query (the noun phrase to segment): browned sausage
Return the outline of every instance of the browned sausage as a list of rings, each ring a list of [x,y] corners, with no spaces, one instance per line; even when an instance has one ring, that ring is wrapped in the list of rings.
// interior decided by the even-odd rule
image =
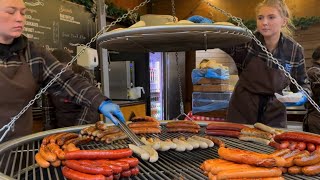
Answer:
[[[288,148],[293,151],[295,149],[296,149],[297,142],[292,142],[294,141],[290,142],[290,144]]]
[[[302,168],[298,166],[293,166],[288,168],[288,173],[294,175],[303,173],[302,172]]]
[[[107,143],[108,144],[109,144],[117,140],[126,139],[127,137],[127,135],[121,131],[120,132],[112,134],[105,135],[105,136],[101,138],[101,141],[103,141]]]
[[[198,133],[199,131],[199,129],[191,128],[182,127],[178,128],[179,127],[175,128],[167,128],[167,132],[169,133],[178,132],[185,132],[194,133]]]
[[[282,171],[278,168],[269,168],[249,167],[251,168],[241,169],[235,169],[222,171],[217,174],[217,179],[224,179],[243,178],[263,178],[274,177],[278,177],[282,175]]]
[[[274,157],[268,154],[263,154],[255,152],[244,150],[239,149],[231,148],[220,147],[218,150],[218,153],[221,158],[234,162],[241,163],[258,166],[265,167],[272,167],[276,166],[283,167],[285,164],[285,159],[281,157]]]
[[[56,161],[49,163],[54,167],[59,167],[61,164],[61,160],[57,159]]]
[[[237,131],[241,131],[242,129],[248,127],[246,126],[241,124],[231,123],[214,122],[208,124],[206,129],[211,130],[226,130]]]
[[[120,161],[127,162],[130,166],[132,168],[138,166],[139,162],[140,161],[136,158],[123,158],[116,161]]]
[[[160,124],[159,122],[132,122],[134,123],[130,123],[127,125],[131,128],[142,127],[153,127],[158,128]]]
[[[320,162],[320,152],[316,151],[312,152],[309,156],[305,156],[294,158],[293,162],[294,162],[295,165],[300,166],[307,166],[316,164]]]
[[[279,147],[281,147],[280,144],[274,141],[270,141],[270,143],[268,145],[273,147],[277,149],[283,149]]]
[[[64,133],[58,133],[50,137],[50,143],[56,143],[56,140],[63,136],[64,135],[68,133],[66,132]]]
[[[223,130],[206,130],[206,134],[209,135],[219,136],[232,137],[237,138],[240,134],[240,132],[239,131]]]
[[[66,166],[72,169],[83,173],[92,174],[101,174],[107,176],[109,176],[113,174],[113,172],[111,168],[109,167],[97,166],[94,164],[87,164],[85,165],[81,163],[81,159],[80,161],[74,160],[68,160],[66,161],[65,162]]]
[[[61,149],[60,148],[57,144],[53,143],[51,143],[47,145],[48,149],[53,153],[55,153],[60,160],[64,160],[65,156],[65,152]]]
[[[97,128],[94,126],[90,126],[88,127],[87,127],[81,130],[80,133],[83,135],[91,135],[91,133]]]
[[[68,133],[58,139],[57,140],[57,144],[60,146],[64,145],[65,142],[71,139],[77,138],[78,136],[78,134],[74,133]]]
[[[320,136],[318,135],[306,133],[300,132],[285,132],[275,136],[274,139],[274,140],[278,142],[286,140],[288,141],[292,141],[301,142],[310,143],[318,145],[319,144],[320,146]]]
[[[56,161],[57,157],[57,156],[56,154],[51,152],[48,148],[47,146],[42,146],[39,151],[40,155],[47,161],[51,162]]]
[[[288,149],[279,149],[281,150],[277,150],[270,154],[270,155],[275,157],[278,156],[282,156],[290,152],[290,150]]]
[[[99,138],[102,138],[103,136],[116,133],[120,132],[120,129],[118,127],[114,126],[108,126],[105,130],[97,134],[98,139]]]
[[[289,141],[282,141],[280,145],[280,149],[284,149],[288,148],[290,144]]]
[[[105,176],[101,175],[102,174],[98,175],[93,175],[79,172],[71,169],[65,166],[65,167],[62,168],[62,172],[64,176],[68,179],[77,180],[105,180]]]
[[[302,170],[303,174],[310,176],[312,176],[316,175],[320,173],[320,163],[319,163],[312,165],[303,167]]]
[[[67,146],[65,150],[68,152],[75,151],[77,151],[81,149],[77,147],[72,143],[68,143],[70,144],[67,144]]]
[[[197,124],[191,121],[170,121],[172,122],[168,122],[166,125],[167,128],[187,128],[200,129],[200,126]]]
[[[244,135],[259,137],[264,139],[268,139],[269,140],[273,138],[273,135],[271,133],[267,132],[254,128],[247,127],[245,128],[244,128],[241,130],[241,134]]]
[[[314,144],[310,143],[308,143],[307,146],[307,148],[309,152],[313,152],[316,148]]]
[[[37,153],[35,156],[35,159],[38,165],[42,168],[48,168],[50,165],[50,163],[43,158],[40,154],[41,153]]]
[[[298,142],[297,146],[295,147],[298,149],[302,151],[306,149],[306,143],[304,142]]]
[[[132,150],[128,148],[124,149],[108,150],[81,150],[77,151],[67,152],[65,156],[66,159],[75,159],[73,160],[82,159],[113,159],[126,158],[132,155]]]
[[[153,134],[157,133],[161,133],[161,129],[159,128],[152,128],[146,127],[143,127],[139,128],[129,128],[136,134],[149,134],[149,133]]]
[[[158,121],[158,120],[152,117],[148,116],[145,116],[141,117],[135,117],[130,120],[131,121],[135,122],[140,121],[152,121],[150,122]]]
[[[204,136],[204,138],[206,138],[210,140],[215,144],[219,146],[217,147],[225,147],[225,143],[221,140],[217,138],[210,136]]]
[[[50,141],[51,136],[55,135],[53,134],[51,135],[49,135],[43,138],[42,143],[42,145],[45,145],[51,142]]]

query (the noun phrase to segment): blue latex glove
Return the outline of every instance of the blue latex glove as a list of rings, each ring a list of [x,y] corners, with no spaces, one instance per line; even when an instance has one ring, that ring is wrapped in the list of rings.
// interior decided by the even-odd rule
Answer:
[[[213,23],[213,21],[212,20],[198,15],[195,15],[190,17],[186,20],[188,20],[195,23]]]
[[[115,118],[115,117],[122,122],[126,123],[123,115],[118,105],[114,104],[111,100],[106,100],[108,101],[103,101],[99,107],[99,111],[105,116],[109,119],[116,125],[118,125],[118,121]]]
[[[293,103],[285,103],[283,104],[287,107],[297,106],[301,106],[304,105],[307,101],[308,100],[306,96],[301,92],[297,92],[299,93],[303,94],[302,95],[301,99],[297,102]]]

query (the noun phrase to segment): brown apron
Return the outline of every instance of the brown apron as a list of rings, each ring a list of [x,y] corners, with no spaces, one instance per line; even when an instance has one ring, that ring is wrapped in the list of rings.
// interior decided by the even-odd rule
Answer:
[[[28,103],[35,95],[37,85],[36,84],[29,66],[26,61],[24,54],[21,51],[19,54],[22,64],[21,66],[10,67],[0,67],[0,104],[0,127],[2,127],[10,122],[12,117],[18,114]],[[32,133],[32,111],[31,106],[15,123],[14,127],[9,131],[5,138],[3,142],[15,138],[30,134]]]
[[[241,73],[240,78],[236,86],[232,96],[230,100],[228,112],[227,117],[227,121],[239,123],[249,124],[253,124],[258,122],[274,127],[286,127],[286,109],[284,105],[274,97],[275,92],[281,93],[283,89],[289,85],[289,80],[285,77],[284,73],[277,69],[272,68],[268,67],[264,61],[258,57],[252,57],[245,68]]]

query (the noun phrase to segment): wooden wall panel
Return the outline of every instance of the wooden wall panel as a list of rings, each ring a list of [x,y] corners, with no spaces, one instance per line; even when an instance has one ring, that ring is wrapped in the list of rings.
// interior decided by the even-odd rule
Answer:
[[[305,56],[306,62],[306,66],[309,67],[312,65],[312,54],[316,47],[320,46],[320,35],[319,37],[320,31],[320,24],[315,24],[317,25],[314,25],[305,30],[297,30],[295,34],[294,39],[301,44],[304,49]]]
[[[214,10],[202,1],[200,0],[175,0],[177,17],[180,19],[185,19],[193,15],[201,15],[206,17],[211,18],[216,21],[224,21],[227,19],[226,16]],[[212,4],[230,13],[235,16],[241,17],[243,19],[255,19],[255,14],[254,9],[257,4],[263,0],[207,0]],[[320,5],[320,0],[286,0],[287,3],[293,15],[298,17],[311,16],[320,16],[320,13],[318,9]],[[154,0],[152,4],[152,14],[171,14],[171,0]]]

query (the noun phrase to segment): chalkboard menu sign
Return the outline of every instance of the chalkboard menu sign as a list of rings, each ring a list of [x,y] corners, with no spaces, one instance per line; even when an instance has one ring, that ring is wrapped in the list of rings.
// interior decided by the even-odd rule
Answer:
[[[96,35],[96,25],[93,19],[92,14],[85,10],[85,7],[68,1],[58,0],[24,0],[27,8],[26,17],[26,22],[25,29],[23,34],[36,43],[44,47],[48,50],[51,51],[58,48],[68,50],[72,55],[76,55],[76,48],[75,44],[85,44],[90,41],[92,37]],[[95,46],[95,42],[91,45]]]

